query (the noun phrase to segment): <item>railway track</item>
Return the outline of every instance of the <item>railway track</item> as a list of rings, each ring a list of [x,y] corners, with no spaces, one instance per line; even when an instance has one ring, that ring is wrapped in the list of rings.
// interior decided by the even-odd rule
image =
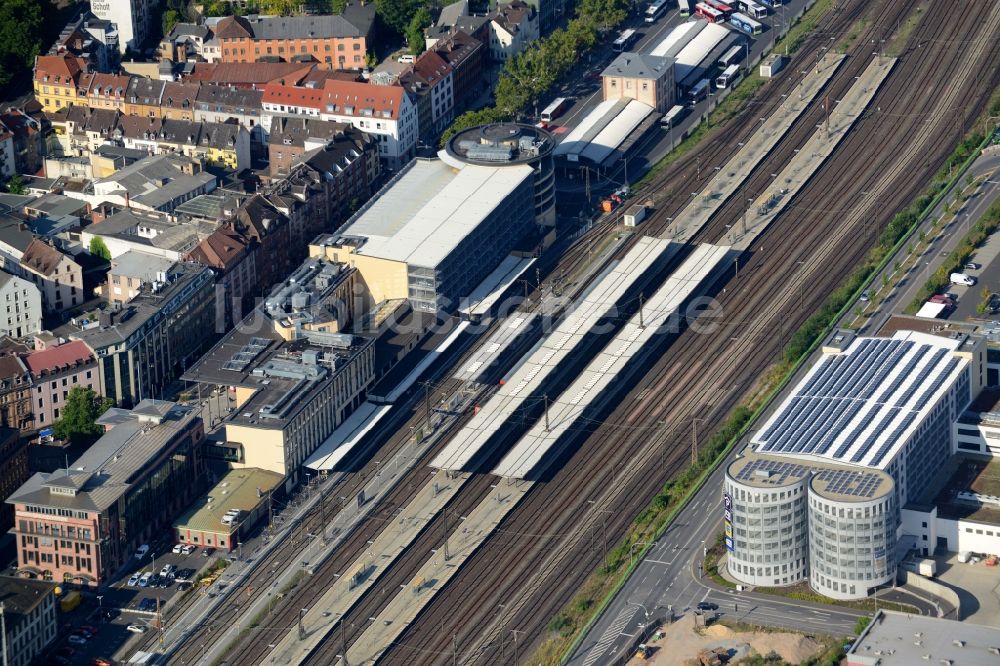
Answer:
[[[579,446],[582,451],[557,462],[553,478],[535,490],[385,656],[384,663],[417,664],[451,661],[457,643],[462,663],[511,663],[509,629],[521,630],[521,655],[544,636],[546,621],[574,594],[576,587],[602,556],[593,534],[605,515],[610,542],[615,541],[664,480],[683,467],[688,457],[691,418],[696,414],[710,424],[722,418],[754,380],[781,352],[784,335],[774,335],[775,329],[794,330],[869,249],[871,234],[866,232],[864,218],[871,215],[884,225],[891,212],[912,199],[950,148],[921,129],[926,117],[949,115],[951,124],[971,118],[998,81],[995,57],[987,50],[970,48],[970,44],[996,43],[992,23],[957,17],[942,6],[932,7],[910,40],[911,46],[872,106],[907,110],[898,116],[869,111],[812,182],[799,195],[775,226],[741,269],[739,281],[719,297],[736,335],[699,336],[684,332],[633,391],[644,398],[625,402]],[[798,140],[786,141],[758,169],[747,189],[770,185],[770,167],[814,129],[816,113],[802,121]],[[726,225],[743,212],[733,201],[721,210],[703,236],[724,238]],[[904,3],[881,4],[869,34],[905,15]],[[955,84],[965,65],[993,77],[983,85]],[[843,204],[858,199],[870,182],[878,185],[881,196],[860,207]],[[840,74],[830,87],[832,100],[844,92],[853,76]],[[865,66],[866,35],[851,52],[858,68]],[[795,289],[782,291],[774,276],[795,274]],[[589,498],[612,513],[590,511],[590,521],[582,520]],[[830,175],[851,172],[852,178],[833,182]],[[659,210],[653,224],[671,214]],[[844,14],[848,25],[858,14]],[[708,367],[691,359],[710,359]],[[318,653],[310,663],[323,663]],[[679,425],[684,433],[668,430]]]

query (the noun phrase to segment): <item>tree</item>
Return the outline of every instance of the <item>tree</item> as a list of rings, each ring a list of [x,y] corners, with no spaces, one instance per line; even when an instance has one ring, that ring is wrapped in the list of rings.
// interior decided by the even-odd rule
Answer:
[[[53,423],[53,434],[60,439],[68,440],[74,443],[92,441],[103,431],[103,427],[96,423],[96,419],[114,404],[113,400],[99,395],[90,387],[75,386],[69,392],[62,410],[62,417]]]
[[[424,29],[431,25],[433,20],[429,11],[426,8],[422,7],[416,11],[407,28],[406,37],[410,53],[418,57],[425,49]]]
[[[95,236],[91,241],[89,245],[89,250],[92,255],[100,257],[108,261],[112,260],[111,253],[102,238]]]
[[[330,0],[330,9],[331,13],[336,14],[342,14],[346,8],[347,4],[348,4],[347,0]]]
[[[19,174],[15,174],[6,182],[5,187],[6,191],[11,194],[22,195],[26,194],[23,177]]]
[[[36,0],[0,0],[0,85],[6,85],[14,77],[30,71],[33,66],[35,57],[40,53],[41,31],[43,23],[42,4]]]
[[[162,13],[162,27],[164,35],[168,35],[176,24],[181,21],[181,14],[176,10],[172,9],[168,9]]]
[[[203,11],[206,16],[211,17],[219,17],[228,15],[230,12],[231,5],[223,0],[212,0],[205,3]]]
[[[421,4],[421,0],[375,0],[376,12],[386,26],[391,30],[401,35],[405,33],[409,25]]]

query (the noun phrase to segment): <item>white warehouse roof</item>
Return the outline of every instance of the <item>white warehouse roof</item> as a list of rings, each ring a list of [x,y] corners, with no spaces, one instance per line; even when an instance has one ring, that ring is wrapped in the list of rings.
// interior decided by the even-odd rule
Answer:
[[[703,20],[691,20],[677,26],[666,35],[653,49],[649,54],[656,56],[665,56],[674,57],[682,49],[709,24]]]
[[[624,99],[605,100],[592,110],[555,148],[554,155],[563,157],[569,161],[576,162],[585,159],[596,164],[603,164],[655,109],[639,101]]]
[[[970,363],[967,355],[955,353],[963,341],[912,331],[899,331],[891,338],[858,338],[843,352],[825,354],[810,370],[752,440],[757,453],[783,454],[810,459],[817,458],[884,469],[939,402],[941,395],[951,387]]]
[[[681,82],[708,57],[719,44],[733,33],[723,25],[706,23],[705,27],[682,49],[675,55],[675,71],[674,75],[675,81]]]
[[[458,170],[440,160],[417,159],[413,161],[335,236],[353,236],[367,239],[356,253],[433,269],[458,246],[460,242],[525,181],[533,178],[533,169],[526,164],[491,166],[465,164]]]

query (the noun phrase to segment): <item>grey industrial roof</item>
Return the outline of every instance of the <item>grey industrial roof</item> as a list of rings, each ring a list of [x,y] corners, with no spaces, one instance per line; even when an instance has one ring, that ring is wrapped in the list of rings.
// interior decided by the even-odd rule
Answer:
[[[290,17],[265,17],[249,20],[255,40],[290,39],[317,39],[333,37],[365,37],[370,30],[374,17],[374,10],[369,14],[358,12],[350,12],[350,18],[337,14],[314,15]]]
[[[112,275],[117,275],[140,278],[145,282],[153,283],[158,272],[166,272],[175,262],[169,259],[134,250],[130,250],[112,259],[112,269],[108,272]]]
[[[36,473],[7,499],[7,503],[18,503],[39,506],[95,511],[104,511],[127,492],[136,475],[169,445],[177,434],[187,428],[193,419],[200,418],[192,410],[171,402],[146,399],[140,402],[133,411],[113,408],[99,419],[99,423],[109,423],[114,426],[79,457],[69,468],[50,473]],[[75,489],[75,493],[49,491],[56,488]]]
[[[953,664],[957,666],[995,666],[1000,660],[1000,628],[947,619],[880,610],[866,629],[853,643],[847,654],[847,663],[853,666],[912,666],[916,664]]]
[[[334,237],[362,237],[368,240],[356,251],[361,254],[432,268],[441,263],[468,234],[476,228],[519,186],[534,175],[532,168],[524,164],[493,167],[466,164],[462,169],[454,169],[440,160],[417,159],[413,161],[375,198],[352,218]]]
[[[161,308],[172,300],[193,281],[206,274],[214,281],[213,274],[210,268],[178,261],[170,272],[172,279],[166,287],[154,295],[144,293],[137,296],[128,303],[123,311],[132,313],[126,318],[122,317],[112,326],[103,326],[70,332],[69,337],[81,340],[94,349],[100,349],[126,340],[152,317],[160,314]]]
[[[881,468],[890,464],[899,449],[935,406],[942,392],[947,390],[969,363],[969,359],[955,353],[962,341],[909,331],[898,331],[893,338],[857,338],[843,353],[826,353],[807,373],[752,440],[758,451],[827,459]]]
[[[226,512],[234,509],[243,512],[243,518],[262,503],[267,501],[267,494],[282,482],[283,476],[276,472],[255,468],[241,468],[227,471],[216,485],[191,505],[186,512],[173,522],[174,529],[203,531],[229,534],[239,528],[239,523],[227,525],[221,521]]]
[[[95,182],[95,187],[106,184],[117,184],[123,190],[128,192],[132,202],[156,209],[181,196],[215,182],[215,176],[206,172],[189,175],[182,172],[179,167],[190,160],[165,155],[149,156],[123,168],[110,176]]]
[[[673,62],[672,58],[664,56],[645,55],[636,53],[620,53],[602,73],[602,76],[619,76],[639,78],[658,78],[664,70],[668,69]]]

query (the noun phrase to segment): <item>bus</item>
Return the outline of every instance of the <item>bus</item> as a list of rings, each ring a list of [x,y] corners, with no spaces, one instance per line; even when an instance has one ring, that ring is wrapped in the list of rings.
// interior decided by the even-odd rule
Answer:
[[[617,53],[621,53],[629,49],[637,36],[635,29],[626,29],[620,33],[619,37],[613,42],[613,50]]]
[[[760,4],[761,4],[768,8],[772,9],[772,10],[783,5],[783,0],[759,0]]]
[[[653,0],[647,7],[644,16],[645,23],[654,23],[666,11],[669,0]]]
[[[725,15],[718,10],[702,2],[697,2],[695,9],[695,14],[700,17],[703,18],[712,23],[723,22],[725,19]]]
[[[753,0],[736,0],[735,4],[742,12],[754,19],[766,18],[767,14],[767,9]]]
[[[722,13],[726,18],[733,13],[733,8],[729,5],[724,3],[719,0],[703,0],[704,4],[706,4]]]
[[[691,0],[678,0],[679,14],[682,17],[689,17],[691,13]]]
[[[734,13],[729,18],[730,22],[733,26],[750,35],[758,35],[762,33],[763,29],[762,24],[741,13]]]
[[[663,127],[671,128],[676,126],[676,125],[680,120],[685,110],[684,106],[680,105],[675,105],[661,118],[660,123]]]
[[[738,44],[733,46],[723,54],[723,55],[717,62],[718,66],[724,69],[736,62],[740,60],[744,50],[743,46]]]
[[[542,111],[540,119],[543,123],[548,123],[559,116],[568,109],[571,104],[571,100],[568,98],[564,98],[560,97],[555,99]]]
[[[715,84],[717,89],[725,89],[740,78],[740,66],[737,64],[732,64],[725,69],[716,79]]]
[[[701,79],[689,90],[688,97],[691,104],[694,105],[705,98],[710,88],[710,83],[709,79]]]

